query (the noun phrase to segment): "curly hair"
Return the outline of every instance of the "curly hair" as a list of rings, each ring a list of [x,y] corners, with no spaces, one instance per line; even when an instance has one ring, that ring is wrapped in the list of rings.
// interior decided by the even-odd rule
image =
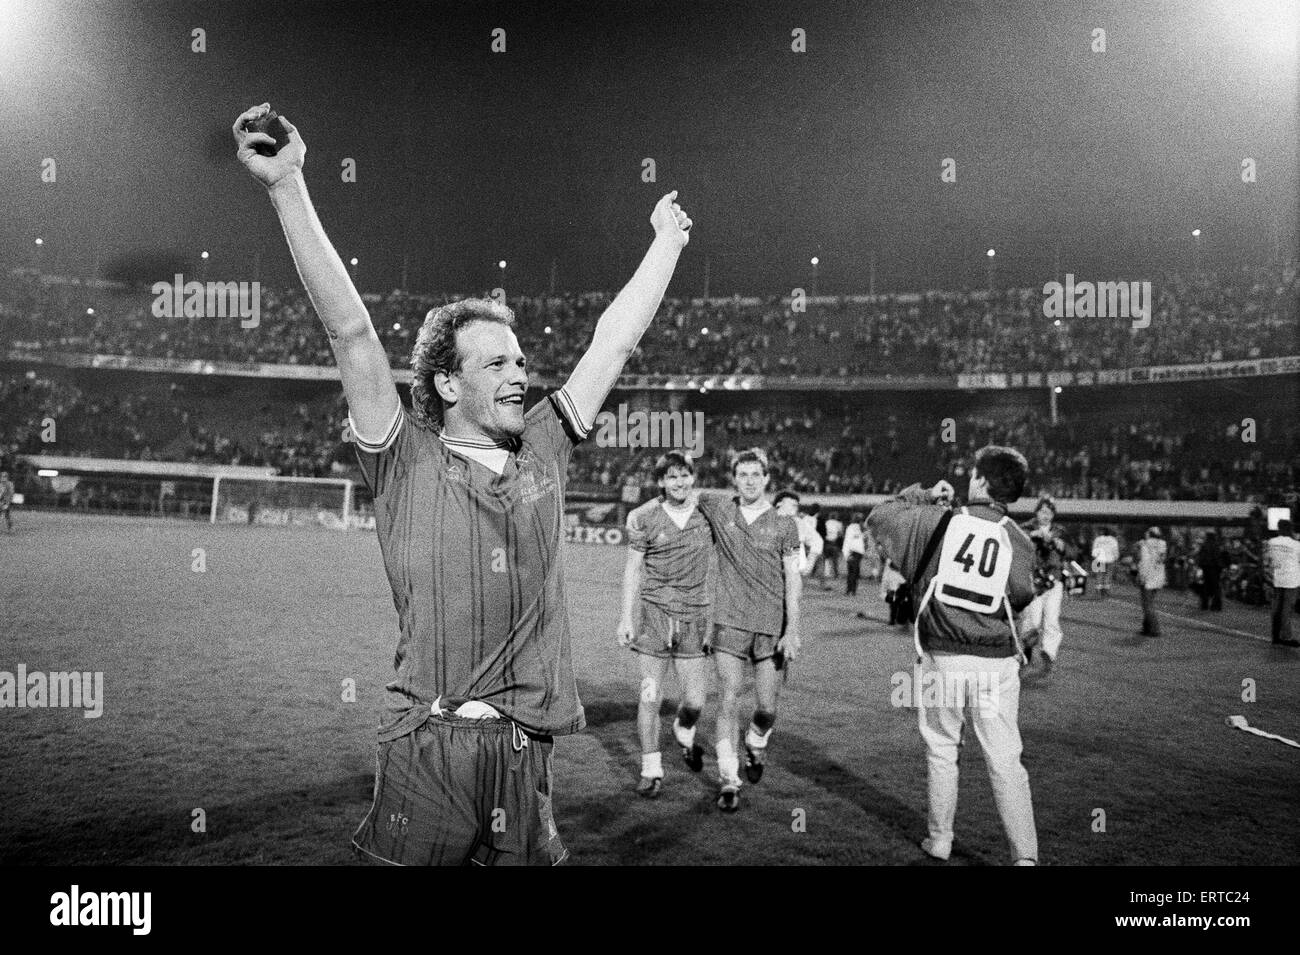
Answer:
[[[464,359],[457,345],[457,331],[476,321],[496,322],[512,328],[515,318],[513,311],[505,305],[490,299],[464,299],[430,310],[417,336],[411,359],[412,375],[411,387],[412,413],[418,423],[433,430],[439,430],[443,422],[443,403],[434,385],[434,378],[439,373],[451,374],[460,370]]]

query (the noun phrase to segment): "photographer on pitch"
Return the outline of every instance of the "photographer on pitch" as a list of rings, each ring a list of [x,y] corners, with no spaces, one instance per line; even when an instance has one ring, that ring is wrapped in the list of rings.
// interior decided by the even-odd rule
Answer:
[[[958,754],[968,717],[987,764],[997,807],[1017,865],[1037,865],[1038,850],[1028,775],[1021,761],[1022,746],[1018,725],[1021,650],[1013,616],[1033,600],[1034,544],[1007,514],[1007,506],[1022,493],[1029,468],[1023,454],[1008,447],[986,446],[977,453],[970,477],[967,505],[954,511],[947,508],[954,489],[944,480],[928,490],[915,483],[898,494],[897,499],[875,506],[868,519],[871,533],[920,595],[914,634],[923,679],[937,680],[945,688],[938,706],[918,695],[919,725],[928,752],[928,836],[920,846],[929,856],[946,861],[951,853],[958,789]]]

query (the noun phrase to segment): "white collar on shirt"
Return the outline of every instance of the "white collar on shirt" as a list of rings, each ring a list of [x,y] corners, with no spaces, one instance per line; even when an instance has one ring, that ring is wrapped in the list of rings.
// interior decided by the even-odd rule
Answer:
[[[450,437],[440,431],[439,438],[445,446],[481,464],[499,476],[503,473],[510,454],[512,445],[507,442],[495,442],[485,439],[465,439]]]
[[[695,506],[693,503],[683,508],[670,505],[666,500],[661,502],[661,507],[665,513],[679,530],[683,530],[689,521],[695,510]]]

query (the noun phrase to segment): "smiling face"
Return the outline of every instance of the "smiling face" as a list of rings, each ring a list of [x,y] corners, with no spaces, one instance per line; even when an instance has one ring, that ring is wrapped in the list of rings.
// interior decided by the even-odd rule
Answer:
[[[667,473],[657,482],[664,493],[667,501],[672,504],[681,505],[686,503],[689,494],[694,484],[694,475],[689,469],[678,466],[669,467]]]
[[[455,337],[461,361],[460,368],[449,375],[439,373],[434,382],[445,404],[444,417],[449,434],[459,437],[483,436],[495,440],[508,440],[521,436],[524,430],[524,396],[529,385],[525,359],[513,330],[505,324],[487,321],[474,321],[460,328]]]
[[[742,504],[751,505],[757,502],[762,496],[768,484],[768,476],[761,464],[755,461],[746,461],[737,465],[733,473],[733,479],[740,496]]]
[[[1039,527],[1048,527],[1052,522],[1054,513],[1050,507],[1043,505],[1036,510],[1035,515]]]

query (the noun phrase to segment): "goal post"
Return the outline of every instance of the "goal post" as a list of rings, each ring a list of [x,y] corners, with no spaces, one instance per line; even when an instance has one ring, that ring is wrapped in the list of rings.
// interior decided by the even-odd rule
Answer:
[[[320,526],[346,531],[352,523],[354,482],[348,479],[276,476],[258,477],[233,477],[220,475],[213,478],[210,523],[257,524],[267,526]]]

